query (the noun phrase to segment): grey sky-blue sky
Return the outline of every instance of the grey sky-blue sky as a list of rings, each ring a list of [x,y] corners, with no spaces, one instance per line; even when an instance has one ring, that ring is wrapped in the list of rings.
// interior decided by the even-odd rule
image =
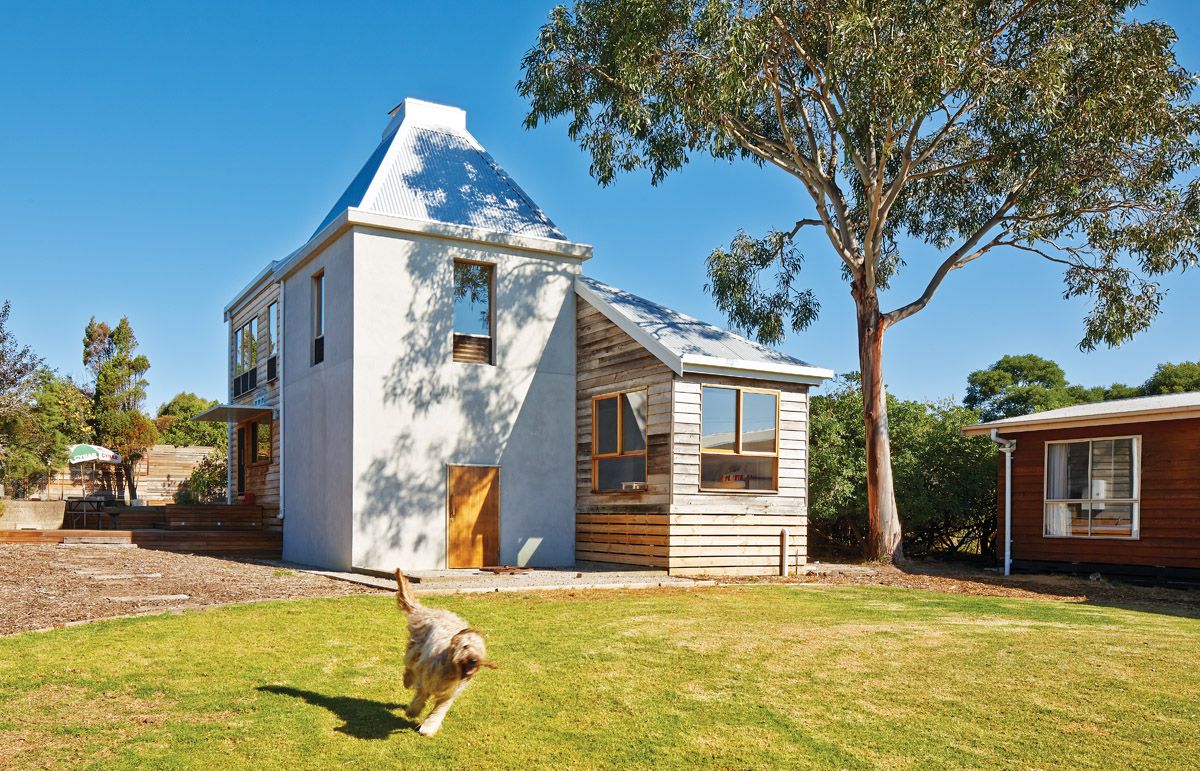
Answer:
[[[182,389],[224,400],[226,389],[224,303],[270,260],[284,256],[304,241],[377,143],[391,107],[407,95],[464,107],[470,130],[572,239],[596,246],[586,271],[599,279],[712,322],[722,322],[705,292],[704,257],[742,228],[756,234],[790,223],[811,211],[797,187],[778,171],[700,160],[656,189],[638,174],[601,189],[587,174],[587,158],[567,139],[562,124],[529,132],[520,127],[525,105],[514,91],[520,61],[552,3],[505,3],[5,3],[0,6],[0,170],[0,297],[13,300],[12,328],[60,370],[81,377],[80,340],[89,315],[111,320],[127,313],[152,362],[150,409]],[[1083,354],[1076,350],[1085,303],[1062,301],[1060,273],[1034,256],[999,252],[951,276],[930,308],[893,329],[886,343],[886,377],[894,393],[907,397],[962,396],[966,374],[1008,353],[1035,352],[1062,362],[1073,382],[1141,382],[1158,362],[1200,358],[1196,326],[1200,289],[1193,274],[1171,278],[1163,315],[1153,329],[1120,349]],[[815,233],[806,239],[807,277],[823,304],[820,321],[782,346],[790,354],[840,372],[856,369],[852,306],[828,249]],[[1182,36],[1177,51],[1188,68],[1200,71],[1200,7],[1187,0],[1154,2],[1138,15],[1168,20]],[[937,255],[920,247],[906,253],[908,265],[887,297],[889,308],[919,293]]]

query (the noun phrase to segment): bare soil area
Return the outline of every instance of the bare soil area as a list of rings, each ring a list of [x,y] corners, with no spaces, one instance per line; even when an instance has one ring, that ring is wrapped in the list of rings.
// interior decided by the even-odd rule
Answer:
[[[970,595],[1055,600],[1126,606],[1174,606],[1200,612],[1200,590],[1185,590],[1161,587],[1136,586],[1106,579],[1093,580],[1065,575],[1022,574],[1005,577],[997,572],[966,566],[924,562],[910,562],[901,567],[885,564],[850,565],[810,563],[799,576],[772,578],[721,579],[722,583],[797,583],[889,586]]]
[[[69,546],[30,544],[0,544],[0,635],[54,627],[108,617],[190,609],[214,605],[262,600],[352,595],[377,592],[377,589],[301,572],[235,560],[104,545]]]

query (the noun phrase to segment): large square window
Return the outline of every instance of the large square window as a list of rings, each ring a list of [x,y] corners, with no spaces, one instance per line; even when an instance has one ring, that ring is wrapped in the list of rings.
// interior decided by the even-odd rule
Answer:
[[[1138,441],[1136,436],[1064,442],[1049,442],[1046,447],[1044,535],[1050,537],[1110,538],[1137,538],[1139,534],[1139,476]]]
[[[778,417],[779,391],[719,386],[703,386],[701,398],[701,438],[700,489],[715,491],[774,491],[778,489]]]

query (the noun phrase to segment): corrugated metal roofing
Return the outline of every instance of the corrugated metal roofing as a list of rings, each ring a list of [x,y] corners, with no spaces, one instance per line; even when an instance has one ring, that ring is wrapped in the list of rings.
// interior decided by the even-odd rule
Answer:
[[[387,134],[314,233],[318,233],[350,206],[371,212],[433,222],[469,226],[495,232],[562,240],[567,239],[543,211],[539,208],[464,128],[442,125],[422,125],[422,112],[412,111]]]
[[[1089,419],[1098,419],[1126,417],[1131,419],[1143,414],[1152,415],[1156,413],[1192,410],[1200,410],[1200,392],[1180,393],[1138,397],[1077,405],[1020,416],[1015,416],[968,427],[965,431],[981,432],[993,428],[1001,429],[1050,423],[1071,422],[1085,422]]]
[[[813,365],[714,325],[678,312],[626,291],[612,287],[589,277],[580,276],[576,279],[594,296],[623,317],[629,324],[655,340],[680,359],[686,356],[699,356],[761,364],[815,369]]]

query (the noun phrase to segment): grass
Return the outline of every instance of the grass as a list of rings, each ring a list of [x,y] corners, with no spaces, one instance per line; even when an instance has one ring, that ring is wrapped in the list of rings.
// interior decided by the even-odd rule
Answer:
[[[307,767],[774,767],[1182,767],[1194,764],[1200,736],[1200,619],[1081,604],[963,596],[885,588],[776,586],[558,596],[500,595],[436,599],[487,632],[490,652],[503,669],[484,672],[451,712],[438,738],[420,738],[403,715],[399,663],[404,643],[403,624],[388,595],[262,603],[171,616],[118,620],[52,632],[0,638],[0,767],[61,766],[196,768]]]

